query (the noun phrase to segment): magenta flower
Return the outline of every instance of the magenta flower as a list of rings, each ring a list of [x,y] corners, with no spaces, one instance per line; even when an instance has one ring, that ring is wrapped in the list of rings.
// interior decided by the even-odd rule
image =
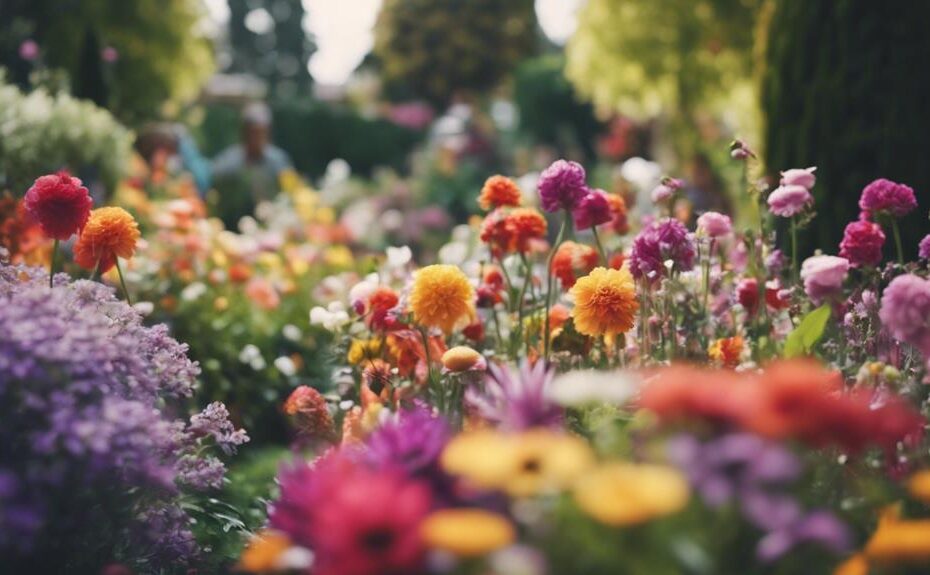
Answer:
[[[490,364],[483,389],[469,387],[465,393],[465,402],[483,418],[494,423],[507,430],[523,430],[535,427],[557,427],[563,423],[563,410],[550,398],[550,389],[555,372],[547,367],[545,362],[539,361],[532,365],[523,361],[517,370]]]
[[[19,55],[23,60],[31,62],[37,59],[39,55],[39,45],[33,40],[29,39],[22,42],[19,47]]]
[[[915,346],[926,356],[930,356],[930,281],[912,274],[897,276],[883,292],[879,316],[885,328],[898,340]]]
[[[907,214],[917,207],[917,203],[913,188],[882,178],[874,181],[863,189],[859,202],[859,207],[871,214],[880,213],[886,213],[896,217],[901,217]]]
[[[695,246],[693,238],[682,223],[672,218],[666,218],[652,224],[641,231],[635,238],[629,262],[631,274],[636,278],[646,278],[653,281],[665,276],[666,272],[665,262],[669,259],[672,263],[672,269],[679,272],[691,270],[694,266]]]
[[[592,189],[584,196],[572,212],[576,230],[584,230],[612,221],[613,218],[607,198],[606,193],[602,190],[596,189]]]
[[[752,150],[744,141],[737,139],[730,144],[730,152],[731,158],[738,160],[745,160],[749,158],[755,158],[756,154]]]
[[[732,227],[730,217],[726,215],[710,211],[712,212],[706,212],[699,217],[697,221],[697,227],[698,231],[711,238],[717,238],[725,236],[731,233]]]
[[[101,52],[101,58],[104,62],[113,64],[119,60],[119,53],[117,49],[111,46],[106,46]]]
[[[926,260],[930,260],[930,234],[929,234],[923,238],[919,244],[918,254],[920,259]]]
[[[781,217],[791,217],[800,213],[813,203],[813,198],[808,189],[801,185],[790,184],[788,185],[783,185],[775,189],[768,197],[767,203],[772,213]]]
[[[840,291],[847,275],[850,266],[848,260],[842,257],[826,255],[809,257],[803,262],[800,276],[803,281],[806,294],[815,302],[819,302]]]
[[[684,186],[684,182],[681,180],[668,177],[664,177],[659,185],[651,191],[651,198],[654,203],[661,203],[669,199]]]
[[[538,191],[543,209],[549,212],[555,212],[561,209],[574,210],[588,193],[586,182],[586,174],[584,168],[576,162],[563,160],[557,160],[542,172],[538,184]]]
[[[840,256],[848,259],[853,267],[870,267],[877,266],[882,260],[882,250],[885,240],[885,235],[879,225],[869,221],[860,220],[848,224],[844,232],[844,236],[840,244]]]
[[[812,167],[804,169],[791,169],[781,172],[780,186],[790,186],[794,185],[801,186],[809,190],[815,185],[816,179],[814,174],[816,167]]]

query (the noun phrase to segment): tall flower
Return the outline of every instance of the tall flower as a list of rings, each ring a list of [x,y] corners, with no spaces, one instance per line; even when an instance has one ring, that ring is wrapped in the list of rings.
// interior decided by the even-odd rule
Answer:
[[[882,250],[885,240],[885,235],[879,225],[866,219],[849,223],[844,230],[844,236],[840,244],[840,256],[849,260],[850,264],[854,267],[864,266],[869,267],[877,266],[882,260]]]
[[[610,224],[610,228],[616,233],[622,235],[629,232],[628,211],[626,203],[623,197],[618,194],[608,194],[606,195],[612,217]]]
[[[698,217],[697,224],[698,231],[707,237],[714,238],[719,238],[728,235],[732,229],[731,220],[729,216],[715,212],[710,211],[705,213]]]
[[[695,250],[694,240],[682,223],[675,219],[667,218],[653,223],[639,233],[635,239],[629,261],[631,274],[636,278],[646,278],[653,282],[666,274],[665,262],[671,259],[673,271],[679,272],[691,270],[694,266]]]
[[[841,257],[824,255],[810,257],[803,262],[800,276],[804,283],[805,292],[814,302],[819,302],[840,291],[849,269],[849,261]]]
[[[917,203],[914,191],[911,187],[882,178],[873,181],[864,188],[860,196],[859,207],[872,214],[885,213],[895,217],[901,217],[907,214],[917,207]]]
[[[555,212],[561,209],[572,210],[577,207],[580,201],[584,198],[588,191],[586,183],[586,174],[584,168],[576,162],[563,160],[557,160],[542,172],[537,185],[543,209],[549,212]]]
[[[912,274],[897,276],[882,293],[880,317],[885,328],[897,339],[915,346],[930,360],[930,281]]]
[[[597,250],[591,246],[570,241],[566,241],[560,245],[552,258],[551,265],[552,274],[559,279],[564,289],[569,289],[575,284],[577,277],[588,273],[597,265],[599,258]]]
[[[545,238],[547,230],[547,223],[543,215],[533,208],[515,208],[505,218],[505,225],[509,232],[508,236],[513,243],[511,248],[521,253],[525,253],[529,251],[533,242]]]
[[[438,328],[447,334],[458,328],[463,326],[476,317],[475,304],[475,291],[465,274],[457,266],[437,264],[422,268],[416,272],[409,300],[409,306],[417,323],[425,327]]]
[[[810,190],[815,185],[816,179],[815,175],[816,167],[812,167],[804,169],[791,169],[781,172],[780,186],[800,186]]]
[[[482,188],[478,201],[481,208],[485,210],[507,206],[511,206],[515,207],[521,204],[522,195],[521,191],[515,182],[511,179],[501,175],[494,175],[487,179]]]
[[[813,203],[813,197],[807,187],[799,185],[782,185],[771,192],[767,200],[769,208],[773,214],[783,217],[792,217],[804,211],[809,205]]]
[[[133,256],[140,233],[135,219],[123,209],[118,207],[104,207],[93,210],[74,248],[75,261],[84,268],[92,270],[96,268],[101,274],[115,266],[117,257],[127,259]]]
[[[535,364],[523,363],[517,371],[491,364],[488,368],[488,373],[483,390],[473,387],[466,390],[465,401],[479,416],[508,430],[522,430],[540,426],[558,426],[562,420],[562,409],[549,397],[549,390],[555,373],[546,367],[545,362],[539,361]]]
[[[575,225],[578,230],[585,230],[611,221],[613,217],[606,193],[602,190],[596,189],[592,189],[584,196],[572,212]]]
[[[27,211],[40,225],[45,235],[56,240],[65,241],[83,228],[88,220],[93,203],[86,188],[82,184],[81,180],[63,171],[54,175],[46,175],[38,178],[25,194],[24,206]]]
[[[638,306],[633,278],[626,266],[618,270],[597,267],[587,276],[580,278],[570,292],[575,301],[572,313],[576,330],[580,333],[594,337],[624,333],[632,328]]]

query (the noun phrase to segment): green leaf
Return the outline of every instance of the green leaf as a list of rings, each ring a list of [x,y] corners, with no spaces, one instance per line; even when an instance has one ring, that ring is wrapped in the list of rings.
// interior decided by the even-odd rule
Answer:
[[[784,357],[791,358],[809,354],[822,337],[832,313],[831,306],[825,304],[808,313],[799,324],[787,337],[784,348]]]

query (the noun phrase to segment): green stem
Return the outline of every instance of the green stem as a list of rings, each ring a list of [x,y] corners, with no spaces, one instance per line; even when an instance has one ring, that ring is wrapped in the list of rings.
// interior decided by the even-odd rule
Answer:
[[[55,272],[59,247],[59,239],[55,238],[53,245],[53,248],[50,266],[49,283],[49,288],[52,289],[53,287],[53,280]]]
[[[793,216],[791,219],[792,266],[793,281],[796,285],[799,280],[798,261],[798,256],[797,254],[798,250],[797,229],[797,218]]]
[[[713,255],[715,239],[711,237],[707,256],[704,262],[703,278],[704,290],[703,307],[705,314],[705,318],[709,318],[710,313],[709,308],[710,278],[711,259]]]
[[[553,287],[553,276],[551,266],[555,254],[562,242],[567,228],[567,223],[571,217],[570,212],[566,212],[561,224],[559,232],[547,259],[546,265],[547,283],[547,291],[545,297],[545,302],[544,331],[542,335],[544,346],[543,360],[547,363],[549,358],[550,338],[549,334],[550,324],[550,310]]]
[[[608,260],[604,249],[600,239],[595,225],[591,227],[592,232],[598,252],[599,252],[602,264],[606,267],[608,264]]]
[[[427,367],[428,387],[433,390],[433,392],[436,396],[437,401],[441,401],[440,391],[435,384],[433,374],[432,364],[430,354],[429,338],[425,328],[421,328],[420,331],[421,336],[424,347],[424,356]]]
[[[902,242],[899,227],[896,219],[892,218],[891,220],[894,239],[895,243],[898,262],[901,266],[904,263],[903,254]]]
[[[126,286],[119,262],[119,258],[114,256],[115,264],[119,278],[122,289],[126,298],[127,304],[132,305],[130,295]]]

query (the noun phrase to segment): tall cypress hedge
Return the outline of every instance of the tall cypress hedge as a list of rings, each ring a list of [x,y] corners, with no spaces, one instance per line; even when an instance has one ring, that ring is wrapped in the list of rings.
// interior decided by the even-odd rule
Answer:
[[[803,236],[803,254],[820,247],[827,253],[836,253],[845,225],[858,216],[857,200],[863,187],[875,178],[885,177],[914,187],[920,208],[901,223],[906,252],[913,257],[918,240],[930,230],[927,216],[930,205],[930,2],[915,0],[774,0],[768,28],[761,96],[766,122],[764,149],[767,166],[773,176],[785,168],[817,166],[818,183],[815,189],[817,217]]]

